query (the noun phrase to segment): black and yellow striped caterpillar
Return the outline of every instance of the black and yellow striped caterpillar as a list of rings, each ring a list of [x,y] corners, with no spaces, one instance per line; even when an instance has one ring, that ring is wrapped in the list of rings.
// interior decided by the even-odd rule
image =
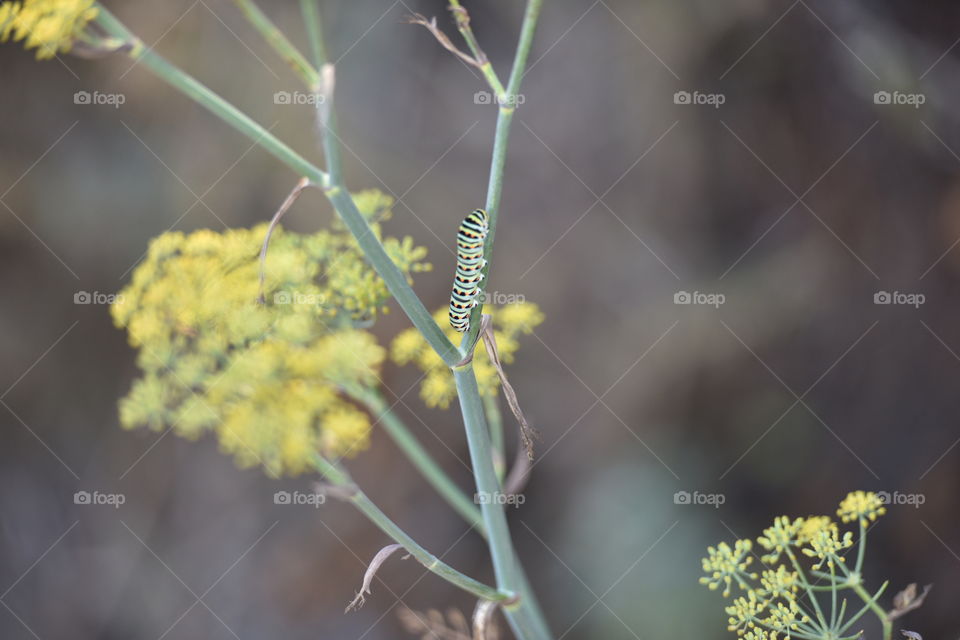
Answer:
[[[459,229],[457,237],[457,264],[449,310],[450,325],[457,331],[462,333],[469,331],[471,310],[480,303],[478,297],[480,283],[483,277],[481,270],[487,264],[483,256],[488,229],[488,215],[483,209],[476,209],[466,216]]]

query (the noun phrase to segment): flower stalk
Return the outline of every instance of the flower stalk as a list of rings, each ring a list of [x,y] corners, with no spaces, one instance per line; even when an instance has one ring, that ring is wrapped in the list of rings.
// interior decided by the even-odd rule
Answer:
[[[450,505],[467,523],[476,528],[482,535],[486,535],[485,526],[479,509],[467,495],[460,489],[427,452],[389,405],[380,393],[370,390],[345,389],[346,393],[366,407],[395,443],[426,480]]]
[[[240,10],[249,22],[261,35],[274,50],[285,60],[308,87],[315,88],[320,85],[319,67],[314,68],[303,55],[289,40],[286,36],[260,9],[252,0],[234,0]]]
[[[493,588],[465,575],[449,566],[423,548],[398,525],[388,517],[360,490],[354,484],[346,471],[319,455],[314,455],[313,459],[315,467],[328,482],[338,489],[342,489],[346,499],[365,515],[373,523],[423,565],[427,569],[436,575],[481,599],[497,602],[509,601],[515,597],[513,593]]]
[[[498,100],[499,108],[495,131],[486,199],[486,210],[489,217],[489,228],[485,245],[484,257],[488,263],[483,269],[479,295],[483,295],[487,288],[492,260],[494,242],[499,216],[509,136],[517,102],[516,98],[520,88],[543,0],[529,0],[527,4],[517,48],[506,90],[502,97]],[[471,314],[470,323],[471,329],[465,336],[462,343],[464,347],[476,343],[479,332],[482,306],[477,306]],[[451,7],[459,6],[452,2]]]

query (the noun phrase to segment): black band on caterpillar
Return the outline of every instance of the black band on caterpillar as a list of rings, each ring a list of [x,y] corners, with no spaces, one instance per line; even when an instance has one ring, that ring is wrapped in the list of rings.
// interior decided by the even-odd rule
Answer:
[[[488,215],[483,209],[477,209],[466,216],[459,229],[457,237],[457,265],[449,309],[449,317],[451,325],[458,332],[468,332],[470,324],[469,319],[471,310],[479,303],[478,297],[479,285],[483,277],[481,272],[486,263],[483,257],[485,242],[488,231]]]

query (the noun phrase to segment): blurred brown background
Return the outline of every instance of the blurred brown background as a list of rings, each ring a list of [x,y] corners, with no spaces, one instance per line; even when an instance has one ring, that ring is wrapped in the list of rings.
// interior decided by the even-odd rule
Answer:
[[[546,1],[512,138],[491,290],[524,295],[541,305],[549,319],[526,343],[509,373],[544,440],[524,506],[510,515],[515,538],[556,634],[568,638],[727,638],[722,598],[696,584],[706,544],[756,534],[777,514],[831,513],[846,492],[857,488],[923,495],[922,507],[895,506],[870,536],[867,581],[875,586],[890,578],[889,596],[910,582],[936,585],[927,604],[902,622],[927,638],[956,638],[960,548],[957,520],[959,395],[960,161],[960,7],[950,2]],[[111,326],[106,305],[74,305],[76,292],[116,292],[152,237],[166,230],[250,225],[268,218],[297,178],[278,162],[126,58],[35,62],[19,45],[0,46],[0,283],[0,419],[3,425],[0,512],[0,634],[5,638],[399,638],[398,599],[414,609],[472,607],[471,600],[408,561],[391,560],[363,610],[343,616],[368,560],[387,541],[348,506],[274,506],[274,491],[308,488],[309,478],[273,482],[257,471],[239,471],[210,442],[119,430],[115,404],[137,374],[124,335]],[[447,304],[455,227],[483,199],[496,109],[473,99],[485,86],[422,29],[402,22],[413,11],[435,16],[455,36],[443,2],[325,2],[330,47],[338,59],[338,99],[349,186],[378,187],[404,198],[387,230],[429,246],[436,269],[417,278],[416,289],[432,309]],[[308,108],[274,104],[274,92],[299,90],[294,76],[263,45],[227,0],[109,3],[135,33],[316,160]],[[491,581],[485,547],[427,487],[381,433],[351,468],[376,502],[433,551],[471,575]],[[415,431],[466,489],[471,483],[458,412],[425,409],[412,389],[400,407]],[[518,0],[467,2],[478,38],[503,75],[512,54],[523,5]],[[316,193],[301,198],[285,223],[304,232],[330,222],[330,206]],[[307,49],[295,2],[262,3],[269,14]],[[73,504],[75,491],[123,493],[121,508]],[[123,106],[74,104],[77,91],[124,94]],[[387,367],[384,380],[398,397],[412,386],[416,372]],[[724,295],[721,306],[674,304],[680,291]],[[921,306],[874,304],[877,292],[925,295]],[[408,324],[396,309],[376,330],[385,341]],[[723,495],[720,508],[683,503],[683,492]]]

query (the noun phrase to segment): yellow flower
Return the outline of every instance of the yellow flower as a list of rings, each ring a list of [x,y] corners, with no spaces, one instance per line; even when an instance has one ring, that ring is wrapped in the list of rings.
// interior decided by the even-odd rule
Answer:
[[[771,604],[768,609],[768,617],[762,620],[762,623],[771,628],[784,633],[787,638],[791,637],[791,632],[798,629],[800,623],[805,623],[809,621],[809,617],[801,612],[800,607],[795,598],[792,598],[785,601]]]
[[[804,522],[802,518],[791,519],[786,516],[775,517],[773,525],[763,531],[763,535],[757,539],[762,547],[771,552],[761,557],[765,563],[775,563],[779,558],[780,554],[787,550],[789,546],[796,544],[798,533],[801,529]]]
[[[515,335],[519,333],[530,334],[532,330],[543,322],[544,316],[536,305],[519,303],[506,305],[499,311],[498,320],[500,325],[506,333]]]
[[[802,520],[802,525],[797,533],[797,544],[803,544],[811,540],[822,531],[827,529],[833,525],[831,519],[827,516],[810,516]]]
[[[785,566],[781,565],[775,570],[766,570],[761,573],[760,580],[762,587],[762,594],[766,597],[774,599],[781,598],[788,600],[794,599],[799,586],[799,577],[797,572],[793,571],[788,571]]]
[[[819,562],[813,565],[813,569],[820,569],[825,562],[828,567],[834,567],[836,562],[844,562],[843,558],[839,556],[839,552],[853,545],[853,533],[845,532],[841,538],[836,524],[832,524],[814,533],[809,542],[809,548],[806,547],[800,550],[809,557],[818,558]]]
[[[415,364],[425,375],[419,391],[422,399],[428,407],[447,408],[456,395],[452,373],[430,346],[415,329],[407,329],[396,336],[392,342],[390,351],[392,360],[398,365]],[[519,302],[496,308],[486,305],[483,312],[492,315],[495,335],[501,360],[505,364],[511,363],[519,349],[519,336],[530,332],[545,319],[535,303]],[[481,395],[488,396],[495,394],[499,386],[499,378],[496,369],[489,360],[484,347],[480,345],[476,350],[473,365]],[[449,327],[446,308],[434,313],[434,319],[440,326]],[[451,341],[457,343],[463,336],[448,327],[446,332]]]
[[[728,621],[728,631],[736,631],[738,635],[743,635],[756,627],[756,623],[760,621],[760,617],[767,606],[767,602],[759,600],[755,592],[751,591],[745,596],[741,596],[735,599],[730,606],[726,607],[725,610],[730,617]]]
[[[724,586],[723,597],[729,596],[732,582],[736,581],[741,588],[747,589],[746,579],[755,579],[757,575],[746,571],[754,559],[751,555],[752,544],[749,539],[736,541],[733,549],[725,542],[721,542],[715,547],[708,547],[708,557],[702,559],[703,571],[708,575],[700,578],[699,582],[712,590],[717,589],[721,584]]]
[[[14,22],[19,12],[19,4],[14,2],[5,2],[0,5],[0,41],[7,41],[14,26]]]
[[[391,345],[391,358],[397,364],[403,366],[416,358],[421,351],[423,346],[423,340],[421,335],[416,328],[410,328],[403,331],[395,337]]]
[[[866,527],[869,521],[873,521],[887,512],[880,497],[874,492],[855,491],[848,494],[840,504],[837,513],[843,522],[851,522],[858,521],[862,527]]]
[[[343,407],[326,415],[323,421],[323,429],[324,450],[333,455],[344,456],[352,456],[368,447],[371,424],[367,414],[355,409],[347,407]]]
[[[448,375],[441,369],[435,369],[426,375],[421,385],[421,398],[426,406],[433,408],[439,408],[444,409],[448,408],[451,402],[456,396],[456,388],[452,376]]]
[[[37,48],[37,59],[53,58],[57,53],[69,51],[73,43],[80,35],[88,23],[96,17],[98,11],[94,0],[25,0],[21,2],[4,2],[0,7],[0,41],[6,41],[12,36],[15,41],[25,41],[25,48]]]
[[[270,475],[297,474],[311,469],[311,457],[317,453],[333,457],[354,455],[370,446],[370,419],[342,391],[376,388],[386,350],[364,329],[390,297],[346,230],[324,231],[308,236],[275,230],[268,254],[261,300],[258,254],[267,226],[250,229],[166,233],[152,242],[147,255],[111,309],[116,325],[127,330],[131,345],[139,349],[137,362],[144,374],[120,403],[121,424],[127,428],[146,426],[157,431],[169,428],[182,437],[195,438],[207,433],[215,434],[221,448],[243,466],[262,466]],[[424,256],[421,248],[400,244],[408,275]],[[381,205],[384,200],[368,195],[367,200]]]

